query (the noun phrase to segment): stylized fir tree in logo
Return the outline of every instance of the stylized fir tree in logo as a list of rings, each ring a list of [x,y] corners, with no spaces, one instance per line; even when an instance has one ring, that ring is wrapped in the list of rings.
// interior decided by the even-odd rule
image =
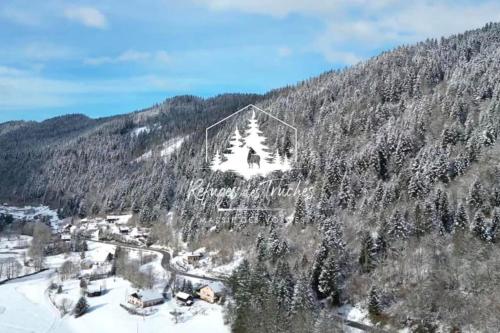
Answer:
[[[259,127],[259,124],[254,111],[248,122],[248,127],[243,138],[237,126],[229,139],[229,147],[228,152],[224,154],[224,161],[218,150],[213,157],[211,165],[211,170],[228,171],[232,171],[248,179],[258,175],[264,176],[276,170],[287,171],[292,168],[286,154],[280,155],[277,149],[274,154],[270,154],[269,148],[266,144],[266,139]]]

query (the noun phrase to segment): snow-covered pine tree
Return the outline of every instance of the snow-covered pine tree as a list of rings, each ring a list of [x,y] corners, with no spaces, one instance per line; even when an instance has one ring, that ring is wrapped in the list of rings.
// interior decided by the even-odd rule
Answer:
[[[257,237],[256,246],[257,259],[260,261],[262,261],[266,259],[267,257],[267,245],[265,240],[262,234],[260,232]]]
[[[318,295],[320,295],[319,286],[319,277],[322,271],[323,264],[328,256],[329,251],[328,242],[324,239],[318,249],[314,254],[313,263],[311,270],[311,275],[310,282],[312,290]]]
[[[469,218],[466,210],[464,205],[461,202],[455,212],[454,225],[455,223],[454,228],[455,232],[462,233],[469,230]]]
[[[314,300],[314,296],[305,276],[301,275],[295,285],[291,302],[290,314],[292,322],[291,328],[291,332],[301,333],[310,331],[314,323],[314,311],[315,305]]]
[[[380,315],[382,311],[382,307],[381,303],[380,296],[378,289],[375,287],[373,285],[370,291],[368,303],[368,310],[370,314],[375,316]]]
[[[500,213],[499,209],[495,209],[492,217],[490,230],[489,231],[488,239],[492,242],[496,242],[498,237],[498,233],[500,226]]]
[[[78,301],[75,306],[73,310],[73,313],[75,317],[79,317],[86,313],[88,309],[88,303],[85,297],[82,296]]]
[[[306,222],[305,219],[306,214],[306,210],[304,200],[303,198],[300,194],[296,202],[295,206],[295,210],[293,219],[293,223],[296,224],[301,225],[304,227]]]
[[[479,238],[483,240],[487,240],[488,238],[488,232],[484,215],[481,211],[477,211],[474,217],[474,224],[473,231],[475,235]]]
[[[325,297],[329,297],[333,305],[339,305],[341,296],[341,284],[342,282],[340,278],[341,276],[340,268],[334,255],[330,255],[325,261],[320,273],[318,281],[318,289]]]
[[[479,209],[483,204],[485,200],[485,193],[482,185],[479,179],[476,179],[471,186],[469,191],[468,202],[469,206],[473,209]]]
[[[428,233],[430,229],[428,225],[426,225],[427,220],[425,218],[423,210],[421,204],[417,202],[414,207],[413,213],[414,221],[414,225],[413,227],[415,231],[415,235],[418,237],[421,237]]]
[[[394,240],[403,240],[407,239],[410,234],[411,231],[407,222],[405,218],[399,211],[400,210],[396,210],[391,218],[389,223],[390,227],[389,236]]]
[[[372,236],[370,232],[366,231],[362,239],[361,249],[358,261],[360,265],[363,272],[368,272],[372,270],[375,266],[376,255],[377,253],[375,243]]]

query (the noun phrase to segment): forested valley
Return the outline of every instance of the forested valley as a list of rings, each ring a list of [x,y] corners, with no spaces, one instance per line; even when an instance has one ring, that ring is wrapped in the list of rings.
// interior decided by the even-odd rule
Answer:
[[[496,332],[500,326],[500,234],[500,146],[497,139],[500,129],[500,23],[490,23],[482,28],[439,40],[430,39],[411,46],[402,46],[348,68],[337,70],[262,95],[227,94],[205,99],[192,96],[177,96],[145,110],[108,118],[92,119],[82,115],[70,115],[39,122],[11,122],[0,124],[0,201],[15,204],[43,203],[58,209],[60,217],[81,217],[110,213],[133,212],[139,225],[156,227],[158,241],[168,242],[165,215],[174,212],[168,232],[176,234],[193,249],[200,246],[221,250],[229,257],[237,251],[245,251],[245,259],[230,279],[234,299],[227,304],[226,317],[234,332],[337,332],[332,315],[337,307],[350,303],[368,309],[372,323],[393,329],[408,327],[414,332],[467,331]],[[236,187],[263,181],[260,177],[249,181],[230,173],[210,172],[205,161],[205,128],[251,103],[297,128],[297,161],[293,170],[278,174],[285,188],[299,183],[314,188],[311,198],[279,199],[279,203],[267,198],[231,204],[286,207],[280,211],[220,211],[214,201],[203,205],[188,195],[190,182],[200,178],[218,187]],[[281,152],[288,152],[293,133],[276,130],[271,119],[265,118],[260,129],[272,134],[271,146]],[[232,123],[209,135],[209,149],[216,146],[233,131]],[[162,153],[166,142],[183,141],[174,153]]]

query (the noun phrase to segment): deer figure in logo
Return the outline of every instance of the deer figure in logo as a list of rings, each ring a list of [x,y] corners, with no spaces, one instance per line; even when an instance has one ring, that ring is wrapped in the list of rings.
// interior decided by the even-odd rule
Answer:
[[[247,157],[247,161],[249,168],[253,168],[254,165],[257,165],[260,170],[260,157],[255,151],[252,147],[249,147],[249,151]]]

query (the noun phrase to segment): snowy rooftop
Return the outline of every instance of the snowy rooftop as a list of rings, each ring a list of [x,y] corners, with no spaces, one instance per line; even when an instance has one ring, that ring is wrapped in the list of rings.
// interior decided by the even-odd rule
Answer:
[[[211,288],[214,292],[215,293],[222,293],[224,290],[224,285],[220,282],[215,282],[207,284],[206,284],[201,287],[200,289],[207,287]]]
[[[141,300],[146,302],[148,301],[152,301],[160,299],[163,299],[163,296],[158,292],[154,290],[150,289],[144,289],[146,290],[137,291],[139,292],[135,293]]]
[[[181,299],[186,300],[192,296],[184,292],[178,292],[176,295],[177,298]]]
[[[128,214],[124,215],[109,215],[105,218],[108,220],[112,220],[116,221],[117,224],[124,224],[128,223],[128,222],[132,216],[131,214]]]
[[[87,286],[87,292],[92,293],[98,292],[101,291],[101,287],[97,285],[93,284]]]

